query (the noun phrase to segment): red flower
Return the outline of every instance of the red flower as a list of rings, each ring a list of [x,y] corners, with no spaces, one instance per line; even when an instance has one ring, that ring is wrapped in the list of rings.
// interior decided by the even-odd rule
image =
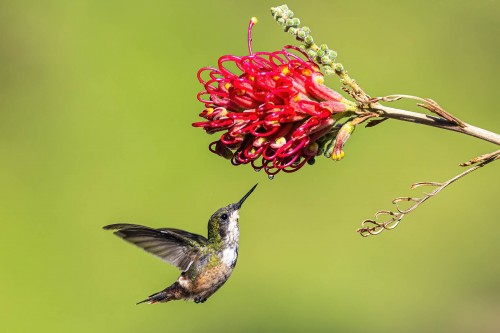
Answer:
[[[206,89],[198,94],[198,100],[205,104],[205,109],[199,114],[207,121],[193,123],[193,127],[203,127],[207,133],[223,132],[219,140],[213,142],[208,146],[211,151],[231,160],[234,165],[250,163],[256,171],[262,169],[271,176],[281,171],[290,172],[298,170],[307,162],[311,163],[314,156],[320,154],[318,140],[331,131],[336,119],[340,118],[347,109],[346,100],[338,93],[323,85],[323,76],[318,67],[306,54],[296,47],[288,46],[279,51],[252,53],[250,33],[255,20],[251,20],[248,33],[249,55],[239,57],[231,55],[221,56],[218,61],[218,68],[206,67],[199,70],[198,79]]]

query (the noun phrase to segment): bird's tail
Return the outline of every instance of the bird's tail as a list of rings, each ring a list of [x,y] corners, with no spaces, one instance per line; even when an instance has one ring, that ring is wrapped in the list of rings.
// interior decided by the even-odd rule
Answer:
[[[182,298],[180,287],[177,282],[171,286],[162,291],[156,293],[151,295],[146,299],[137,303],[138,304],[146,303],[153,304],[161,302],[167,302],[173,300],[177,300]]]
[[[167,302],[171,300],[172,300],[169,294],[165,291],[162,291],[151,295],[146,299],[137,303],[138,304],[147,303],[152,304],[160,302]]]

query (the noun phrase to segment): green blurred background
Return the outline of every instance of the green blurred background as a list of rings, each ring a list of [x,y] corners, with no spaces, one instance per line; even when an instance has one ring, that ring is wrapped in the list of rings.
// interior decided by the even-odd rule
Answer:
[[[392,120],[372,129],[359,128],[346,145],[346,158],[337,164],[324,158],[294,174],[281,174],[272,181],[246,166],[236,167],[207,151],[207,146],[214,138],[191,126],[203,106],[194,97],[201,88],[196,79],[197,68],[215,64],[220,54],[246,54],[246,28],[251,15],[260,18],[254,30],[254,50],[274,50],[295,40],[282,32],[270,16],[269,7],[282,4],[268,1],[5,1],[0,2],[0,270],[0,332],[395,332],[498,332],[500,328],[500,276],[498,231],[499,165],[493,164],[460,181],[407,217],[396,230],[364,240],[354,230],[378,209],[389,209],[392,197],[412,194],[408,186],[415,181],[443,181],[462,171],[456,164],[496,148],[491,144],[459,134]],[[317,42],[330,44],[353,77],[373,96],[404,93],[433,98],[458,117],[477,126],[500,132],[500,116],[494,104],[498,95],[500,8],[498,1],[421,0],[417,1],[287,1],[290,7],[312,30]],[[204,235],[207,221],[214,210],[240,198],[255,182],[261,183],[241,211],[240,255],[237,268],[226,285],[203,305],[184,302],[138,306],[134,304],[176,280],[179,271],[102,230],[103,225],[121,221],[159,227],[177,227]],[[326,83],[337,90],[340,82],[331,77]]]

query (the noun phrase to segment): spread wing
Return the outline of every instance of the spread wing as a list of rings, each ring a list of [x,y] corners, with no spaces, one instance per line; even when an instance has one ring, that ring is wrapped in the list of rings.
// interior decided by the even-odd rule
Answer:
[[[183,271],[187,271],[194,260],[202,254],[203,248],[208,242],[206,238],[200,235],[190,233],[179,229],[167,228],[155,229],[144,226],[131,224],[114,224],[103,227],[106,230],[115,230],[114,234],[131,243],[142,248],[146,251],[177,267]]]

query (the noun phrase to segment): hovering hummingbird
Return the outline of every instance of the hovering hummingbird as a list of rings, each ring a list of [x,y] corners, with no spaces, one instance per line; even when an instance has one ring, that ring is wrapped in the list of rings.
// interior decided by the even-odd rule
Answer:
[[[192,300],[196,303],[203,303],[225,283],[231,274],[236,264],[238,255],[239,227],[238,223],[239,211],[243,203],[256,188],[257,184],[238,202],[231,204],[217,210],[210,218],[208,224],[208,239],[203,236],[178,229],[170,228],[162,228],[156,229],[144,226],[131,224],[113,224],[102,227],[106,230],[116,230],[114,234],[171,264],[183,271],[176,282],[162,291],[155,293],[137,304],[148,302],[150,304],[175,300]]]

